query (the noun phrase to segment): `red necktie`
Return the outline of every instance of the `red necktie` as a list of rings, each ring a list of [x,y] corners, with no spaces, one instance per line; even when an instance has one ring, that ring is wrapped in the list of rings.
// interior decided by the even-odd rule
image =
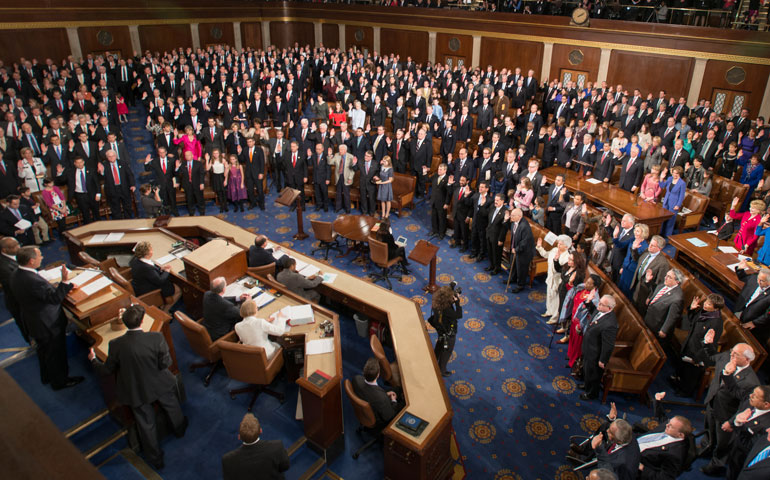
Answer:
[[[188,162],[188,177],[191,184],[192,182],[192,162]]]
[[[115,185],[120,185],[120,179],[117,167],[116,162],[112,162],[112,173]]]
[[[293,168],[296,167],[296,154],[295,152],[292,156],[292,164]]]
[[[164,175],[166,174],[166,161],[167,160],[163,159],[161,160],[161,164]]]
[[[213,127],[211,130],[211,136],[213,142],[214,139],[214,131],[215,131]]]
[[[0,172],[3,176],[4,175],[6,174],[6,170],[5,167],[4,162],[0,161]]]
[[[463,192],[462,187],[459,191],[458,197],[458,201],[461,200]]]
[[[650,303],[651,304],[655,303],[656,301],[666,293],[669,291],[669,287],[664,286],[655,296]]]

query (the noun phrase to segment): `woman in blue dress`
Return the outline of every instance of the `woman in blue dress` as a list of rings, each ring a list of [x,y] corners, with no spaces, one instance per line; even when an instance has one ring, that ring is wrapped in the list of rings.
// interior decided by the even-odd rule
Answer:
[[[634,240],[627,250],[620,272],[620,276],[617,285],[629,300],[632,296],[631,285],[633,277],[638,265],[638,261],[634,259],[636,256],[637,260],[643,253],[647,251],[648,244],[647,239],[649,235],[649,227],[645,224],[635,224],[634,231]]]
[[[393,197],[392,185],[393,179],[393,171],[390,156],[384,156],[380,163],[381,167],[379,174],[375,179],[375,181],[378,186],[377,200],[381,202],[382,210],[382,218],[389,218],[389,214]]]
[[[770,265],[770,238],[767,237],[770,233],[770,214],[765,214],[762,218],[760,224],[756,228],[755,233],[757,237],[761,236],[765,236],[764,242],[762,248],[758,252],[757,261],[764,265]]]
[[[684,170],[679,166],[675,166],[671,171],[671,175],[664,181],[660,183],[661,189],[667,189],[662,204],[663,207],[673,213],[673,216],[664,222],[661,229],[661,235],[665,238],[673,234],[677,216],[681,208],[686,192],[686,182],[680,178]],[[662,177],[666,174],[665,168],[661,175]]]

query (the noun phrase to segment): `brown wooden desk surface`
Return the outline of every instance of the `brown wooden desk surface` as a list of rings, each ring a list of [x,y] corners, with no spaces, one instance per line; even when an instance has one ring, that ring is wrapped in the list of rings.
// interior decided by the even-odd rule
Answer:
[[[408,256],[409,259],[417,262],[423,265],[428,265],[435,257],[440,248],[421,238],[416,244]]]
[[[360,242],[365,242],[375,224],[379,221],[372,216],[347,214],[338,216],[333,223],[333,230],[339,235],[349,240]]]
[[[588,199],[622,215],[629,213],[635,216],[638,222],[648,224],[652,233],[658,233],[663,222],[674,215],[658,203],[652,203],[639,201],[636,194],[623,190],[617,186],[604,183],[594,183],[587,181],[586,177],[582,177],[578,172],[554,165],[540,172],[549,182],[553,182],[557,174],[563,174],[565,178],[565,184],[569,190],[583,192]]]
[[[419,450],[423,449],[437,426],[445,426],[451,415],[451,407],[443,381],[439,374],[420,307],[411,300],[372,283],[366,282],[355,276],[282,246],[294,257],[313,265],[327,273],[337,273],[334,283],[324,285],[349,297],[361,299],[382,309],[386,309],[395,351],[401,373],[407,411],[429,422],[427,428],[416,438],[392,426],[386,428],[389,435]],[[230,238],[246,249],[254,243],[255,234],[214,216],[201,217],[175,217],[171,219],[167,228],[172,231],[176,228],[197,228]],[[127,230],[139,228],[152,228],[153,219],[128,220],[96,222],[70,230],[73,234],[79,237],[94,231],[107,230]],[[269,242],[269,246],[276,246],[276,242]]]
[[[726,268],[739,262],[737,254],[725,253],[715,249],[717,237],[702,230],[693,232],[683,233],[668,237],[668,242],[676,248],[676,259],[687,266],[699,272],[709,275],[709,281],[716,282],[727,289],[728,293],[739,294],[745,283],[740,280],[734,270]],[[693,238],[706,242],[706,246],[698,247],[687,240]],[[718,246],[733,247],[733,242],[721,240]]]

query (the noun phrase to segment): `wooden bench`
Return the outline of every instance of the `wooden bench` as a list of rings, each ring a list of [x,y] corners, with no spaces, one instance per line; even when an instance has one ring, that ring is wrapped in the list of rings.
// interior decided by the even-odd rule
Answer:
[[[647,403],[647,395],[649,387],[661,369],[666,359],[665,355],[660,345],[649,330],[643,328],[632,344],[620,346],[616,345],[616,349],[607,364],[602,381],[603,385],[603,393],[602,402],[606,402],[609,391],[631,393],[639,395],[642,402]]]
[[[748,186],[739,183],[718,175],[713,175],[712,180],[712,190],[710,196],[710,200],[706,211],[721,218],[728,211],[734,198],[738,198],[740,206],[748,192]]]
[[[681,232],[687,229],[698,228],[705,214],[710,201],[710,197],[688,190],[682,204],[682,212],[687,208],[688,213],[679,213],[676,218],[676,223],[677,229]]]

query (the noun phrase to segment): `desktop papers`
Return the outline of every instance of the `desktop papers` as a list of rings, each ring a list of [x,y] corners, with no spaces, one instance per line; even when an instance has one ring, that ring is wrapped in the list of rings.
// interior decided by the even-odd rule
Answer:
[[[20,219],[19,221],[14,224],[14,226],[18,229],[22,230],[26,230],[32,226],[32,223],[25,219]]]
[[[108,278],[103,276],[95,281],[83,287],[81,290],[85,295],[89,296],[110,285],[113,282]]]
[[[322,277],[323,279],[322,283],[329,284],[334,283],[337,277],[337,274],[328,273],[324,273]]]
[[[697,247],[703,247],[707,246],[707,243],[697,238],[693,237],[694,238],[688,238],[687,241]]]
[[[101,275],[101,272],[89,270],[85,270],[87,271],[83,271],[71,280],[70,282],[73,286],[73,287],[77,288],[81,286],[92,279],[97,277],[97,276]]]
[[[313,355],[320,354],[329,353],[334,351],[334,338],[323,338],[325,339],[312,340],[306,343],[306,355]]]
[[[160,266],[164,265],[178,258],[174,255],[172,254],[168,254],[156,260],[155,261],[156,264]]]
[[[549,245],[554,245],[558,238],[558,236],[552,232],[549,231],[546,235],[544,239]]]
[[[106,237],[105,242],[117,242],[121,240],[125,234],[122,232],[114,232],[116,233],[111,233]]]
[[[96,234],[89,240],[88,244],[104,243],[106,240],[108,236],[107,234]]]
[[[307,263],[303,269],[298,271],[298,273],[299,273],[306,277],[310,277],[310,276],[318,274],[320,272],[320,268],[317,267],[313,265],[308,264]]]
[[[314,316],[312,306],[308,304],[303,305],[290,306],[289,314],[290,320],[292,326],[302,325],[312,323],[314,322]]]
[[[595,184],[601,184],[602,182],[603,181],[594,178],[590,178],[586,180],[588,183]]]
[[[738,250],[731,246],[721,246],[720,245],[719,250],[725,253],[738,253]]]
[[[61,280],[61,268],[53,268],[46,270],[39,270],[38,273],[41,276],[48,282],[57,282]]]

